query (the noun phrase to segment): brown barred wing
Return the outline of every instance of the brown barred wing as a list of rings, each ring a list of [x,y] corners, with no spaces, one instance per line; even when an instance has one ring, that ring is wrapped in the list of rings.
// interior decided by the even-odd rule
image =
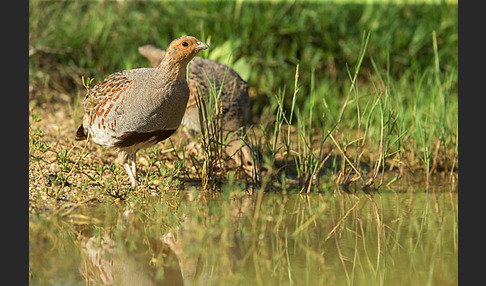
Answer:
[[[133,86],[133,81],[128,79],[123,72],[117,72],[109,76],[104,80],[93,87],[85,99],[84,106],[85,113],[90,117],[91,124],[97,125],[100,130],[108,128],[114,130],[117,125],[117,118],[123,116],[122,104],[126,96],[130,91]]]

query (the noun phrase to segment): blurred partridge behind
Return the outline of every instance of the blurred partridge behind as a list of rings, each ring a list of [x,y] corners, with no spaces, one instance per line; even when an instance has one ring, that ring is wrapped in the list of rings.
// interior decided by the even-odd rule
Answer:
[[[82,140],[90,136],[94,143],[119,150],[119,159],[125,168],[133,187],[137,186],[136,161],[136,154],[138,150],[152,146],[159,142],[168,138],[179,128],[189,99],[189,89],[186,79],[186,71],[187,65],[200,51],[210,47],[206,44],[191,36],[185,36],[172,41],[167,49],[165,56],[155,68],[145,68],[126,70],[112,74],[89,90],[83,102],[84,112],[83,122],[76,132],[76,140]],[[131,161],[131,168],[128,162]]]
[[[190,93],[189,100],[182,123],[186,128],[186,134],[194,143],[195,139],[191,132],[201,133],[198,109],[196,105],[196,100],[199,92],[203,92],[201,96],[207,100],[210,95],[210,91],[215,89],[216,93],[220,93],[220,99],[222,107],[222,115],[220,125],[223,132],[223,138],[229,138],[224,148],[227,155],[233,159],[238,165],[242,167],[246,174],[253,178],[254,180],[259,181],[260,171],[258,165],[254,164],[252,154],[250,142],[246,139],[246,131],[245,124],[249,113],[250,105],[247,83],[231,68],[216,61],[212,60],[196,57],[191,61],[188,78],[188,82]],[[151,45],[146,45],[138,48],[140,54],[149,59],[153,67],[158,66],[166,53],[163,50]]]

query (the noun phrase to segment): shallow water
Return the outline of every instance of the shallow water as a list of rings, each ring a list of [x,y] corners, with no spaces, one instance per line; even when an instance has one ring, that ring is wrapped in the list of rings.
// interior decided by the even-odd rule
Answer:
[[[31,285],[181,285],[288,285],[455,285],[458,281],[458,224],[457,193],[445,192],[383,192],[373,195],[314,194],[310,195],[259,194],[252,196],[224,193],[210,194],[190,191],[165,194],[157,197],[135,198],[117,203],[100,204],[68,210],[61,215],[31,215],[29,223],[29,272]]]

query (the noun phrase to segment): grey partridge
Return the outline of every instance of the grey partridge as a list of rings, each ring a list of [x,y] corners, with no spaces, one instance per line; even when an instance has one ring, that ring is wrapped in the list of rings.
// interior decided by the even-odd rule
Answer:
[[[188,63],[202,50],[210,48],[207,44],[202,42],[191,36],[185,36],[172,41],[168,47],[164,57],[155,68],[140,68],[113,73],[92,88],[83,100],[84,112],[83,122],[76,132],[76,140],[82,140],[90,136],[94,143],[119,150],[119,157],[128,174],[132,186],[137,187],[136,154],[138,150],[152,146],[159,142],[168,138],[179,128],[189,99],[189,89],[186,79],[186,71]],[[127,162],[131,160],[131,168]]]
[[[222,129],[224,138],[229,138],[224,147],[226,154],[242,167],[246,174],[253,178],[255,181],[259,181],[260,177],[259,165],[254,162],[251,149],[252,147],[246,136],[246,132],[245,123],[249,114],[250,102],[247,83],[232,68],[213,60],[196,57],[191,61],[188,77],[188,83],[190,91],[190,96],[189,100],[182,123],[189,132],[184,133],[192,140],[194,139],[190,132],[201,133],[198,110],[196,104],[196,99],[201,91],[203,97],[208,99],[210,90],[214,90],[219,93],[222,107],[222,115],[220,125]],[[164,50],[151,45],[145,45],[138,48],[140,54],[150,60],[152,66],[158,66],[165,54]]]

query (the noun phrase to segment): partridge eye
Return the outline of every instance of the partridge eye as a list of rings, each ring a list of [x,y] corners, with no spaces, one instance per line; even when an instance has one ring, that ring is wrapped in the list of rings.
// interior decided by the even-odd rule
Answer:
[[[187,42],[183,42],[182,45],[182,46],[187,47],[189,44]]]

